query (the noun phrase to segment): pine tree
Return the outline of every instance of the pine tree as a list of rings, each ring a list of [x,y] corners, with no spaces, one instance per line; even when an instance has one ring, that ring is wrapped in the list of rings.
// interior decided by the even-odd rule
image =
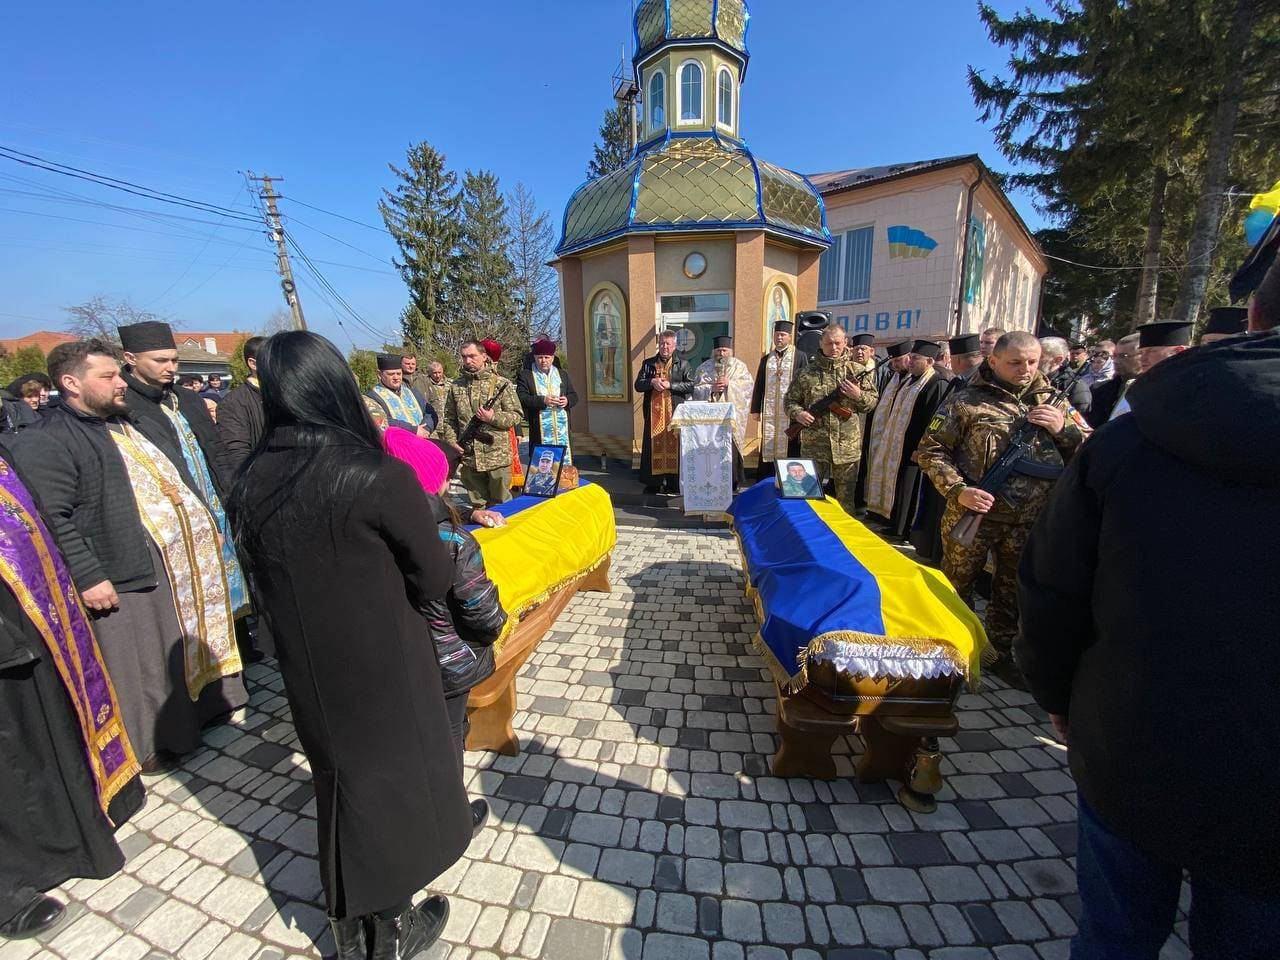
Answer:
[[[451,271],[459,236],[458,222],[461,201],[456,176],[446,168],[444,155],[423,141],[409,148],[406,169],[390,166],[398,181],[394,190],[385,190],[378,206],[384,222],[400,249],[400,256],[394,263],[409,290],[414,313],[409,317],[411,325],[405,326],[405,314],[400,317],[406,340],[420,349],[433,341],[437,347],[452,347],[448,333],[454,308],[451,284]]]
[[[555,237],[547,211],[539,210],[532,192],[520,181],[509,198],[511,247],[511,257],[514,269],[513,284],[517,324],[525,343],[544,335],[555,339],[559,337],[558,311],[559,302],[558,281],[555,271],[547,265],[554,254]]]
[[[1052,307],[1119,332],[1166,312],[1171,306],[1174,276],[1185,254],[1198,197],[1210,191],[1205,174],[1212,121],[1223,84],[1223,44],[1238,6],[1252,0],[1197,0],[1173,5],[1157,0],[1053,0],[1045,17],[1026,10],[1005,20],[985,3],[978,10],[993,42],[1010,50],[1007,74],[991,78],[970,70],[970,87],[984,121],[992,120],[1000,151],[1016,166],[1010,185],[1031,189],[1054,227],[1043,234],[1047,253],[1105,269],[1092,271],[1055,263],[1056,277],[1046,284],[1046,315]],[[1255,65],[1253,86],[1246,82],[1242,100],[1259,120],[1252,140],[1237,145],[1230,162],[1232,174],[1267,168],[1280,139],[1273,119],[1276,102],[1275,63],[1260,56],[1273,44],[1280,17],[1268,14],[1248,50],[1234,49],[1224,56]],[[1215,249],[1208,282],[1213,288],[1233,266],[1235,240],[1224,238]],[[1267,62],[1272,63],[1270,86],[1265,80]]]
[[[594,147],[594,155],[587,168],[587,177],[594,179],[604,176],[626,165],[631,158],[633,149],[633,136],[632,115],[630,107],[620,103],[606,110],[599,131],[599,141]]]
[[[456,309],[455,326],[461,333],[459,341],[467,336],[489,336],[510,347],[507,341],[513,333],[516,313],[513,266],[510,254],[510,235],[506,202],[501,194],[496,176],[486,171],[468,172],[464,176],[461,194],[462,223],[453,259],[451,275]]]

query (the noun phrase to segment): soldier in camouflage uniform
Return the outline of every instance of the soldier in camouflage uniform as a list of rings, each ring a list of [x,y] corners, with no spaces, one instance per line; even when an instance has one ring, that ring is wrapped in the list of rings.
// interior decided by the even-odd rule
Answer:
[[[873,379],[862,375],[867,369],[852,358],[844,329],[833,325],[824,330],[821,341],[822,353],[806,366],[794,379],[785,396],[785,407],[790,420],[805,427],[800,436],[800,456],[814,460],[821,476],[832,480],[836,498],[847,513],[854,514],[854,495],[862,446],[860,414],[873,409],[878,398]],[[845,420],[829,410],[816,419],[807,410],[838,388],[844,393],[845,405],[854,415]]]
[[[510,499],[512,455],[507,431],[521,421],[522,414],[514,385],[488,366],[488,359],[482,344],[468,340],[461,346],[462,375],[449,386],[439,432],[441,439],[456,446],[474,415],[486,425],[462,459],[460,478],[473,507],[492,506]],[[491,410],[483,410],[482,405],[495,396],[499,397]]]
[[[1056,481],[1015,472],[995,497],[974,486],[1001,455],[1024,418],[1042,428],[1036,432],[1030,457],[1035,463],[1060,470],[1088,431],[1079,415],[1063,400],[1053,407],[1045,403],[1056,393],[1037,368],[1041,347],[1032,334],[1017,332],[1004,335],[989,358],[934,417],[918,447],[918,464],[947,502],[942,520],[943,548],[942,569],[964,601],[972,606],[973,585],[990,552],[995,557],[991,599],[987,609],[986,628],[997,662],[1008,657],[1018,624],[1016,580],[1018,561],[1034,521],[1047,501]],[[973,545],[966,548],[956,543],[947,535],[969,508],[984,515]],[[995,668],[1000,675],[1018,680],[1011,659]]]

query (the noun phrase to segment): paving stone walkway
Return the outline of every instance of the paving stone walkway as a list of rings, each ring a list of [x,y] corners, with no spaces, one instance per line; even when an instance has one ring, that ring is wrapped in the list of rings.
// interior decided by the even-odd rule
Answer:
[[[427,954],[433,960],[488,960],[512,957],[558,960],[1054,960],[1066,958],[1079,907],[1074,885],[1075,806],[1065,754],[1030,697],[996,682],[959,702],[960,733],[943,744],[947,786],[935,815],[912,815],[895,802],[890,786],[856,784],[851,777],[858,739],[841,742],[838,781],[781,780],[769,776],[767,761],[775,748],[772,683],[749,643],[756,623],[744,597],[736,546],[729,534],[622,529],[613,564],[614,592],[578,595],[533,656],[518,681],[522,709],[515,719],[525,750],[515,759],[474,753],[466,757],[470,792],[488,797],[495,815],[463,859],[431,887],[450,896],[453,911],[444,939]],[[44,940],[0,945],[0,960],[58,956],[67,960],[278,960],[331,955],[317,866],[313,794],[277,672],[263,664],[249,670],[253,697],[244,719],[211,732],[178,772],[150,781],[147,807],[119,833],[129,859],[124,872],[109,881],[76,881],[60,892],[70,901],[69,920]],[[1190,956],[1177,936],[1165,947],[1164,960]]]

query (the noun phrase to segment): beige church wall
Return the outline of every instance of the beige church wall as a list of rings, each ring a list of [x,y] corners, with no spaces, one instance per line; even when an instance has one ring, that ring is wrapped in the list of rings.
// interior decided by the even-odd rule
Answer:
[[[872,333],[882,345],[911,337],[940,338],[950,334],[958,290],[960,231],[966,195],[961,169],[944,176],[927,176],[827,197],[827,219],[832,235],[844,237],[847,231],[869,226],[873,228],[869,296],[865,299],[848,299],[848,290],[841,288],[838,299],[823,301],[815,299],[819,309],[828,311],[852,333]],[[921,232],[936,244],[926,255],[924,246],[890,245],[888,230],[896,225]]]
[[[562,318],[585,317],[584,291],[582,280],[582,263],[577,257],[570,257],[557,262]],[[585,328],[583,323],[562,322],[563,340],[562,348],[566,358],[570,378],[575,386],[587,384]],[[570,429],[582,431],[587,429],[587,405],[580,401],[575,408],[569,411]]]
[[[629,318],[631,386],[644,358],[655,351],[656,337],[655,241],[653,235],[633,235],[628,237],[626,256],[629,296]],[[631,395],[631,429],[633,466],[638,466],[642,440],[643,416],[642,409],[643,395],[632,390]],[[601,414],[603,423],[614,423],[619,415],[611,411]]]
[[[730,237],[693,237],[681,236],[677,239],[658,236],[655,243],[656,294],[659,298],[664,294],[703,292],[733,292],[735,280],[734,243]],[[707,269],[700,278],[690,279],[685,276],[683,267],[686,257],[693,252],[701,253],[707,260]]]
[[[1040,288],[1045,271],[1045,262],[1010,215],[998,197],[984,184],[975,195],[972,218],[983,227],[982,281],[971,303],[967,298],[962,315],[964,332],[978,332],[991,326],[1009,330],[1034,331],[1038,315]]]

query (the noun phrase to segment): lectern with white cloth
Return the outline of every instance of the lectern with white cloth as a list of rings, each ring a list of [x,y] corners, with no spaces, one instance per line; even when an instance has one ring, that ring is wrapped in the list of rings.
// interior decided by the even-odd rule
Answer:
[[[733,502],[733,455],[734,433],[738,415],[734,405],[728,402],[686,401],[675,411],[670,427],[679,432],[681,451],[680,479],[684,513],[725,513]]]

